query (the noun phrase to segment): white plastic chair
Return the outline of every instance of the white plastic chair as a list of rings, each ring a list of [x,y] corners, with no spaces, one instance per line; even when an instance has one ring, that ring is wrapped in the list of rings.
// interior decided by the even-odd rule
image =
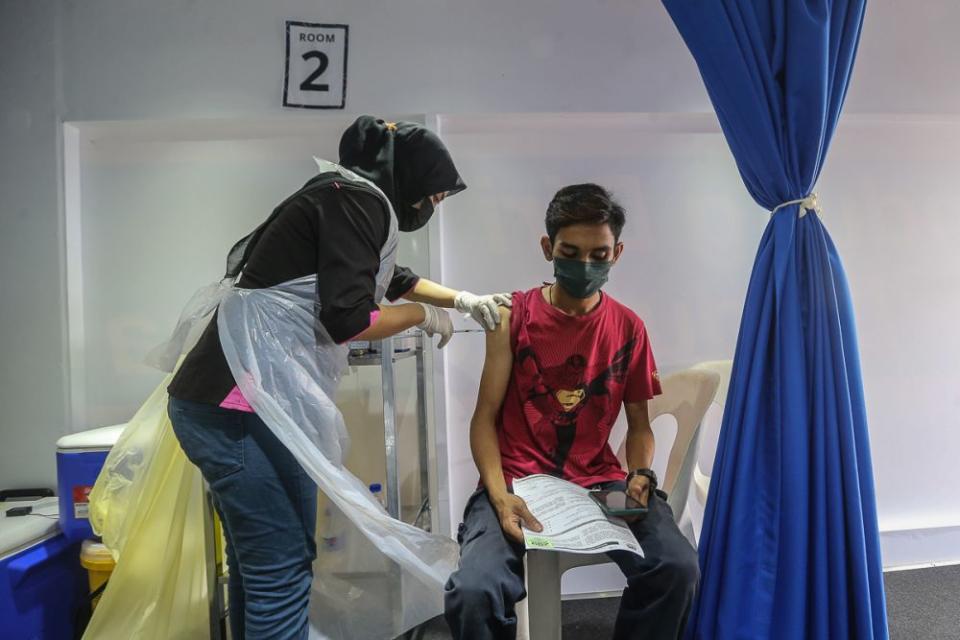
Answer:
[[[648,408],[651,422],[661,415],[670,414],[677,420],[677,434],[670,452],[666,473],[660,487],[670,495],[668,501],[683,532],[692,541],[692,525],[687,514],[686,504],[697,459],[700,424],[717,390],[720,380],[720,375],[712,371],[694,368],[666,376],[661,382],[663,393],[649,402]],[[571,568],[611,562],[605,554],[584,555],[550,551],[530,550],[526,555],[527,599],[517,604],[518,640],[559,640],[561,636],[561,575]],[[618,458],[624,463],[626,442],[618,451]]]
[[[699,516],[693,524],[695,534],[698,541],[702,522],[702,513],[706,504],[711,478],[713,461],[715,457],[721,423],[730,381],[732,366],[732,360],[722,360],[705,362],[695,365],[693,369],[711,371],[717,373],[720,377],[719,385],[713,402],[720,409],[720,419],[713,421],[706,421],[702,430],[700,451],[693,472],[693,481],[696,499],[695,503]]]

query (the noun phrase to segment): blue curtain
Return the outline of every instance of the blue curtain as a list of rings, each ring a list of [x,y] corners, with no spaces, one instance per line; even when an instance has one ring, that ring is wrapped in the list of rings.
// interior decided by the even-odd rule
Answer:
[[[690,638],[833,639],[887,638],[887,628],[873,478],[851,297],[839,255],[812,201],[778,206],[810,196],[818,178],[845,96],[862,25],[865,0],[663,0],[666,7],[696,61],[745,185],[756,202],[773,214],[763,235],[748,288],[700,545],[702,584],[687,630]]]

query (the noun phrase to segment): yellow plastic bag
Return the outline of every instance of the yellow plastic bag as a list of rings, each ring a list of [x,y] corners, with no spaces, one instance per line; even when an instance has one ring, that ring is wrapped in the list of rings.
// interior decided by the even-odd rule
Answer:
[[[117,564],[83,638],[93,640],[161,640],[205,638],[209,636],[209,601],[206,576],[204,524],[204,494],[201,474],[185,457],[173,432],[166,410],[168,377],[156,389],[130,422],[109,455],[90,497],[90,522],[115,557]]]

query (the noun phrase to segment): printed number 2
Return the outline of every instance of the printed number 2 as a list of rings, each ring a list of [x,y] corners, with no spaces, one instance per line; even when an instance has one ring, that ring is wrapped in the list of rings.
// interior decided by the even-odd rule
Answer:
[[[314,84],[314,81],[322,75],[327,69],[329,65],[329,58],[325,53],[318,51],[310,51],[302,55],[303,60],[318,59],[318,66],[310,76],[300,84],[301,91],[316,91],[325,92],[329,91],[329,84]]]

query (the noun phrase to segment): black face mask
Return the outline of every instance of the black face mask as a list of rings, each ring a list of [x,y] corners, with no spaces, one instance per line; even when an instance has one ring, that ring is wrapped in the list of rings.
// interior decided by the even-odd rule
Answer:
[[[554,257],[554,273],[557,284],[561,287],[570,295],[579,299],[587,299],[599,291],[607,283],[612,262],[588,262],[570,259]]]
[[[415,231],[425,226],[434,213],[435,209],[430,196],[423,198],[420,202],[420,206],[416,207],[411,205],[407,207],[407,211],[403,213],[397,211],[398,223],[398,227],[400,231],[408,232]]]

